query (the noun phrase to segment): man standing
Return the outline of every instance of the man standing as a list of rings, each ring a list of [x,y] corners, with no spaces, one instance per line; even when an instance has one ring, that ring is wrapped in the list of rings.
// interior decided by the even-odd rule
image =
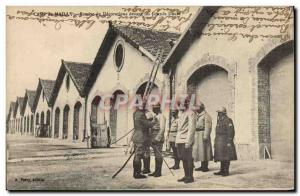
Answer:
[[[209,171],[208,166],[208,161],[209,161],[213,160],[212,149],[211,140],[210,136],[212,127],[212,121],[210,115],[205,111],[205,107],[203,103],[200,103],[199,108],[196,112],[197,116],[196,125],[195,142],[193,146],[193,157],[195,162],[201,161],[201,167],[195,169],[195,171],[200,171],[205,172]]]
[[[235,132],[233,123],[232,119],[229,118],[226,113],[226,109],[225,107],[221,107],[217,112],[218,112],[218,116],[216,130],[215,144],[214,159],[215,162],[219,161],[221,162],[220,171],[213,174],[218,175],[227,176],[229,175],[229,171],[230,161],[233,160],[237,160],[237,156],[236,151],[233,140],[234,138]]]
[[[151,162],[150,155],[151,138],[150,132],[151,134],[151,128],[149,128],[148,131],[145,132],[144,137],[145,139],[144,144],[143,148],[144,147],[143,165],[144,169],[142,170],[142,174],[147,174],[151,173],[150,166],[150,160]],[[153,116],[151,112],[147,112],[146,115],[147,120],[151,122],[153,121]]]
[[[162,153],[162,149],[164,141],[165,125],[166,120],[161,111],[160,104],[158,104],[153,106],[153,111],[155,115],[153,118],[153,122],[154,124],[151,129],[151,146],[153,149],[155,157],[155,170],[153,173],[149,174],[149,176],[160,177],[161,175],[161,171],[163,160]]]
[[[171,112],[172,118],[171,123],[170,130],[168,130],[168,139],[170,146],[172,150],[175,163],[170,169],[172,169],[176,170],[180,168],[179,165],[180,161],[178,157],[178,153],[177,148],[175,143],[176,139],[176,137],[178,129],[178,110],[172,110]]]
[[[141,173],[141,159],[143,158],[144,154],[144,146],[146,138],[146,134],[152,126],[151,122],[146,119],[145,110],[145,104],[142,105],[144,106],[137,107],[137,108],[133,115],[134,125],[134,131],[132,140],[134,145],[134,155],[133,166],[134,170],[133,177],[137,179],[143,178],[147,177],[143,175]]]
[[[185,103],[181,114],[179,117],[178,126],[178,130],[176,138],[176,146],[177,144],[179,158],[182,160],[184,169],[184,177],[180,179],[178,179],[178,183],[179,182],[189,183],[194,182],[193,173],[193,163],[192,150],[194,141],[196,125],[196,116],[195,112],[189,110],[189,100],[187,99],[186,98]]]

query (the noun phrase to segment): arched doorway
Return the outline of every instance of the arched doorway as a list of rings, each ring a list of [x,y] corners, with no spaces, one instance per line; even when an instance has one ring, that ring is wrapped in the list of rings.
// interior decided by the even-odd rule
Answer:
[[[41,137],[45,137],[46,136],[45,131],[45,123],[44,118],[45,120],[45,116],[44,112],[41,112],[40,127],[40,135]]]
[[[80,115],[81,115],[80,112],[82,105],[80,102],[77,102],[74,107],[73,125],[73,140],[77,140],[79,139],[80,127],[81,129],[80,124],[80,119],[82,119]]]
[[[219,66],[211,64],[202,66],[198,69],[188,78],[187,83],[187,93],[190,95],[195,93],[196,99],[204,103],[205,108],[208,113],[212,118],[212,128],[216,128],[217,116],[216,110],[221,106],[227,107],[226,108],[229,116],[231,117],[229,111],[231,99],[231,87],[230,82],[228,78],[228,72],[224,69]],[[214,138],[215,133],[212,131],[212,138]]]
[[[59,125],[60,113],[60,109],[57,107],[55,111],[54,127],[54,138],[58,138],[59,136]]]
[[[27,133],[29,133],[30,123],[29,125],[30,121],[30,116],[28,114],[27,119]]]
[[[95,96],[91,104],[91,114],[90,119],[91,123],[100,123],[100,110],[99,106],[101,99],[101,97],[99,96]]]
[[[260,158],[268,158],[270,152],[272,159],[283,160],[294,160],[294,52],[293,41],[281,45],[273,50],[260,61],[257,68],[257,80],[258,94],[257,98],[258,104],[258,136],[260,151]]]
[[[45,129],[46,135],[47,137],[51,137],[50,124],[50,119],[51,115],[50,110],[47,110],[46,117],[46,122]]]
[[[41,124],[39,122],[39,113],[37,113],[36,116],[36,125],[37,125]]]
[[[70,109],[68,105],[67,104],[64,108],[63,113],[63,135],[62,139],[67,139],[68,137],[69,120],[69,113]]]
[[[142,97],[143,97],[147,84],[147,82],[144,82],[144,83],[140,85],[136,92],[136,94],[141,96]],[[152,89],[150,93],[151,94],[157,94],[159,93],[159,89],[158,87],[155,83],[152,85]]]
[[[34,124],[34,117],[35,116],[31,115],[30,129],[30,133],[33,134]]]
[[[26,133],[26,128],[27,120],[26,115],[24,118],[23,116],[23,121],[24,119],[23,124],[23,132]]]
[[[126,94],[124,92],[120,90],[116,90],[113,94],[112,98],[110,101],[111,105],[110,116],[110,121],[109,125],[111,133],[110,132],[111,142],[115,142],[117,138],[121,137],[122,136],[128,131],[127,129],[128,109],[127,105],[124,105],[120,107],[116,108],[115,107],[116,100],[118,95],[122,95]],[[121,141],[117,143],[120,144],[125,145],[126,143],[126,141],[122,140]]]
[[[21,116],[21,122],[20,120],[21,127],[20,125],[21,129],[20,127],[20,132],[23,133],[23,118]]]

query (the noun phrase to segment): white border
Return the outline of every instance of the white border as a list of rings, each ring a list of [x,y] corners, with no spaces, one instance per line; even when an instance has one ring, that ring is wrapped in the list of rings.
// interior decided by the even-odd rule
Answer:
[[[0,88],[2,89],[0,99],[1,97],[0,106],[1,110],[0,115],[0,124],[1,128],[0,132],[1,144],[0,151],[1,149],[1,160],[2,166],[0,170],[0,191],[1,195],[7,195],[10,193],[6,191],[5,156],[5,149],[6,145],[5,140],[5,136],[6,105],[5,107],[6,101],[6,59],[6,29],[5,27],[6,23],[6,19],[5,15],[6,11],[6,6],[19,5],[36,5],[47,6],[51,5],[70,6],[70,5],[83,6],[92,5],[105,6],[114,5],[112,6],[131,5],[148,5],[152,6],[161,5],[187,5],[191,6],[196,5],[202,6],[203,5],[267,5],[285,5],[283,6],[294,5],[299,10],[300,4],[299,0],[254,0],[229,0],[225,1],[209,0],[187,0],[183,1],[177,0],[166,0],[168,1],[154,0],[149,1],[141,0],[136,0],[132,1],[128,0],[86,0],[82,1],[76,0],[69,1],[63,0],[59,0],[45,1],[41,2],[40,0],[29,0],[25,2],[24,0],[2,0],[0,3],[1,20],[0,21],[0,40],[1,44],[0,51],[0,79]],[[298,82],[297,83],[297,92],[300,88]],[[299,68],[297,69],[297,75],[300,73]],[[78,195],[85,195],[86,193],[75,194]],[[162,193],[152,193],[158,195],[162,195]],[[264,193],[254,193],[257,195],[261,195]],[[297,119],[297,123],[300,118],[298,114]],[[216,195],[220,193],[216,193],[218,192],[209,195]],[[299,20],[297,20],[297,27],[299,24]],[[55,193],[61,195],[66,193]],[[299,141],[299,132],[298,135],[297,141]],[[297,50],[297,57],[299,53],[299,50]],[[299,158],[299,150],[297,156]],[[105,195],[108,193],[100,193]],[[206,193],[198,193],[201,194],[208,194]],[[298,38],[297,41],[297,47],[298,45]],[[136,194],[142,194],[141,192]],[[32,194],[37,194],[35,193],[29,193]],[[299,101],[299,96],[297,100]],[[300,187],[297,185],[298,189]],[[118,193],[113,193],[114,195]],[[298,164],[299,167],[299,161]]]

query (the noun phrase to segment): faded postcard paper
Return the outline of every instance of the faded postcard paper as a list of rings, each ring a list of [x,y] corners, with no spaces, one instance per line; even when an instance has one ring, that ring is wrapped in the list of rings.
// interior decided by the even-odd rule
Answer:
[[[6,29],[7,69],[6,170],[8,190],[67,190],[71,191],[144,190],[191,190],[195,191],[238,190],[294,190],[295,186],[294,81],[294,7],[239,7],[241,6],[157,7],[18,7],[8,6],[6,10]]]

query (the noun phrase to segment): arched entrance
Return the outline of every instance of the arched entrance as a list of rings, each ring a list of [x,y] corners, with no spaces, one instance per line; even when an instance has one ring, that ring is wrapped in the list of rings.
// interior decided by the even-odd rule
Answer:
[[[64,108],[63,113],[63,134],[62,139],[67,139],[68,137],[69,120],[69,113],[70,109],[68,105],[67,104]]]
[[[35,116],[31,115],[30,129],[30,133],[33,134],[34,124],[34,117]]]
[[[22,118],[24,119],[23,123],[23,132],[26,133],[26,128],[27,120],[26,116]]]
[[[58,138],[59,136],[59,125],[60,113],[60,109],[57,107],[55,111],[54,127],[54,138]]]
[[[142,97],[143,97],[147,84],[147,82],[144,82],[144,83],[140,85],[136,92],[136,94],[141,96]],[[152,86],[152,90],[151,90],[150,94],[158,94],[159,92],[158,86],[154,83]]]
[[[46,136],[45,129],[45,122],[44,118],[45,120],[45,116],[44,112],[41,112],[40,127],[40,137],[45,137]]]
[[[28,114],[27,119],[27,131],[26,129],[27,133],[29,133],[30,126],[29,122],[30,124],[30,116]]]
[[[229,111],[230,103],[232,102],[231,97],[231,91],[230,82],[228,78],[228,72],[224,69],[216,65],[210,64],[202,66],[198,69],[188,78],[187,83],[187,94],[196,94],[196,99],[204,103],[206,110],[212,118],[212,127],[215,128],[217,120],[217,115],[216,110],[221,106],[227,107],[227,111]],[[213,131],[212,138],[213,138],[215,133]]]
[[[91,113],[90,120],[91,122],[96,124],[99,123],[100,123],[100,110],[99,106],[101,99],[101,97],[99,96],[95,96],[91,104]]]
[[[258,124],[258,136],[260,156],[262,158],[269,158],[269,152],[273,159],[282,160],[294,160],[294,51],[293,42],[292,41],[283,44],[274,49],[261,60],[257,67],[257,80]]]
[[[111,141],[114,142],[115,142],[117,138],[122,136],[128,131],[127,128],[128,109],[127,105],[124,105],[120,107],[116,108],[115,109],[116,100],[118,95],[125,95],[125,93],[124,92],[120,90],[116,90],[113,94],[113,96],[111,100],[110,121],[109,125],[111,133],[110,135],[111,137]],[[126,143],[127,142],[123,140],[117,143],[120,144],[125,145]]]
[[[50,124],[50,119],[51,115],[50,110],[47,110],[46,117],[46,122],[45,129],[46,135],[47,137],[51,137]]]
[[[80,124],[80,119],[82,119],[80,115],[81,115],[80,112],[82,105],[80,102],[77,102],[74,107],[73,125],[73,140],[77,140],[79,139],[80,127],[81,129]]]

